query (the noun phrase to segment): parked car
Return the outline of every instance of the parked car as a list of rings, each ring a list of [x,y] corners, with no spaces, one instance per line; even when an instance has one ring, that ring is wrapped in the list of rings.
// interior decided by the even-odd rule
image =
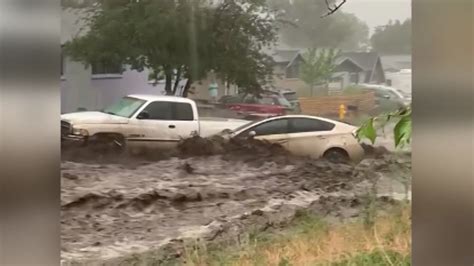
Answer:
[[[231,132],[230,137],[235,138],[253,138],[265,140],[282,145],[286,149],[295,155],[308,156],[315,158],[323,157],[332,160],[339,159],[359,161],[364,156],[364,151],[355,136],[357,127],[344,123],[320,117],[303,115],[288,115],[284,116],[274,117],[250,122],[235,129]]]
[[[376,112],[382,112],[393,111],[406,106],[411,103],[411,98],[407,98],[400,92],[394,88],[382,85],[372,84],[361,84],[364,88],[369,90],[374,91],[376,107]]]
[[[288,102],[291,108],[287,108],[291,111],[291,113],[301,113],[299,101],[297,95],[295,91],[288,89],[275,89],[273,90],[268,90],[264,92],[271,94],[276,95],[287,100],[284,102]]]
[[[282,96],[270,93],[264,93],[259,97],[248,94],[241,94],[230,96],[223,96],[219,102],[227,108],[232,110],[240,114],[245,117],[269,117],[273,116],[282,115],[292,111],[291,104]]]
[[[180,139],[189,137],[195,134],[206,137],[216,134],[226,129],[231,130],[249,122],[245,120],[218,118],[207,118],[199,116],[196,103],[190,99],[175,96],[129,95],[101,111],[91,111],[70,113],[61,115],[61,138],[63,142],[74,142],[86,145],[93,143],[106,143],[112,146],[120,148],[126,145],[135,146],[153,146],[159,148],[167,148],[174,147]]]

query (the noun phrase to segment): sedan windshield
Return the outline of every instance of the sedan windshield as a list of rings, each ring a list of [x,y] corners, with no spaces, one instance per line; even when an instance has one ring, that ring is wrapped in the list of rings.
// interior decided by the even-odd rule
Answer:
[[[124,117],[129,118],[147,101],[130,97],[124,97],[119,101],[109,106],[102,111],[109,114],[110,114]]]

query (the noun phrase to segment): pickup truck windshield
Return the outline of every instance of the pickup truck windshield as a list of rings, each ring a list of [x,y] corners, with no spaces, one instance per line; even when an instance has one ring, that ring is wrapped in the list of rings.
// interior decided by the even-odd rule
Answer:
[[[109,106],[102,111],[105,113],[129,118],[147,101],[143,100],[130,97],[125,97],[121,99],[121,100],[114,104]]]

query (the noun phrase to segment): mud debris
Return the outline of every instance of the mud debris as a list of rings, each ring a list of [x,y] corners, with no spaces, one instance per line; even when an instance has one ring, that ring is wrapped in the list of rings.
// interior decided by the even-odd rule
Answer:
[[[158,249],[167,254],[162,260],[179,257],[182,239],[204,238],[208,241],[233,241],[250,228],[261,230],[283,224],[294,215],[297,209],[312,208],[315,212],[324,213],[340,209],[341,217],[356,215],[345,210],[360,206],[360,200],[357,195],[364,192],[365,187],[370,186],[369,177],[371,173],[379,178],[393,173],[409,175],[411,166],[409,158],[395,156],[389,153],[366,159],[357,165],[334,163],[291,156],[280,147],[263,142],[234,142],[221,139],[205,140],[196,138],[181,142],[179,148],[180,155],[150,160],[120,155],[97,162],[64,159],[62,163],[61,224],[62,258],[67,261],[115,262],[127,254],[148,252],[150,248]],[[387,181],[383,186],[391,186],[391,181]]]

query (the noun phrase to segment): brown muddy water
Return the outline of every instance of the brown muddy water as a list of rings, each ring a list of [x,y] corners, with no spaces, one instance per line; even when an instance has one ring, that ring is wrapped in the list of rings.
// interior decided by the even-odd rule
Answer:
[[[160,158],[120,156],[111,155],[99,157],[95,155],[79,156],[75,153],[65,153],[61,167],[61,230],[62,250],[61,255],[64,265],[116,265],[125,261],[132,256],[153,252],[162,262],[180,254],[184,240],[201,239],[208,241],[226,241],[242,234],[251,227],[264,228],[290,219],[297,209],[318,205],[317,211],[324,215],[346,205],[356,206],[360,196],[366,194],[376,179],[378,194],[388,197],[402,197],[406,187],[400,178],[411,179],[411,165],[409,155],[371,152],[373,156],[357,164],[331,163],[327,161],[293,157],[277,147],[266,143],[233,143],[197,139],[181,143],[179,152],[173,155],[159,156]]]

